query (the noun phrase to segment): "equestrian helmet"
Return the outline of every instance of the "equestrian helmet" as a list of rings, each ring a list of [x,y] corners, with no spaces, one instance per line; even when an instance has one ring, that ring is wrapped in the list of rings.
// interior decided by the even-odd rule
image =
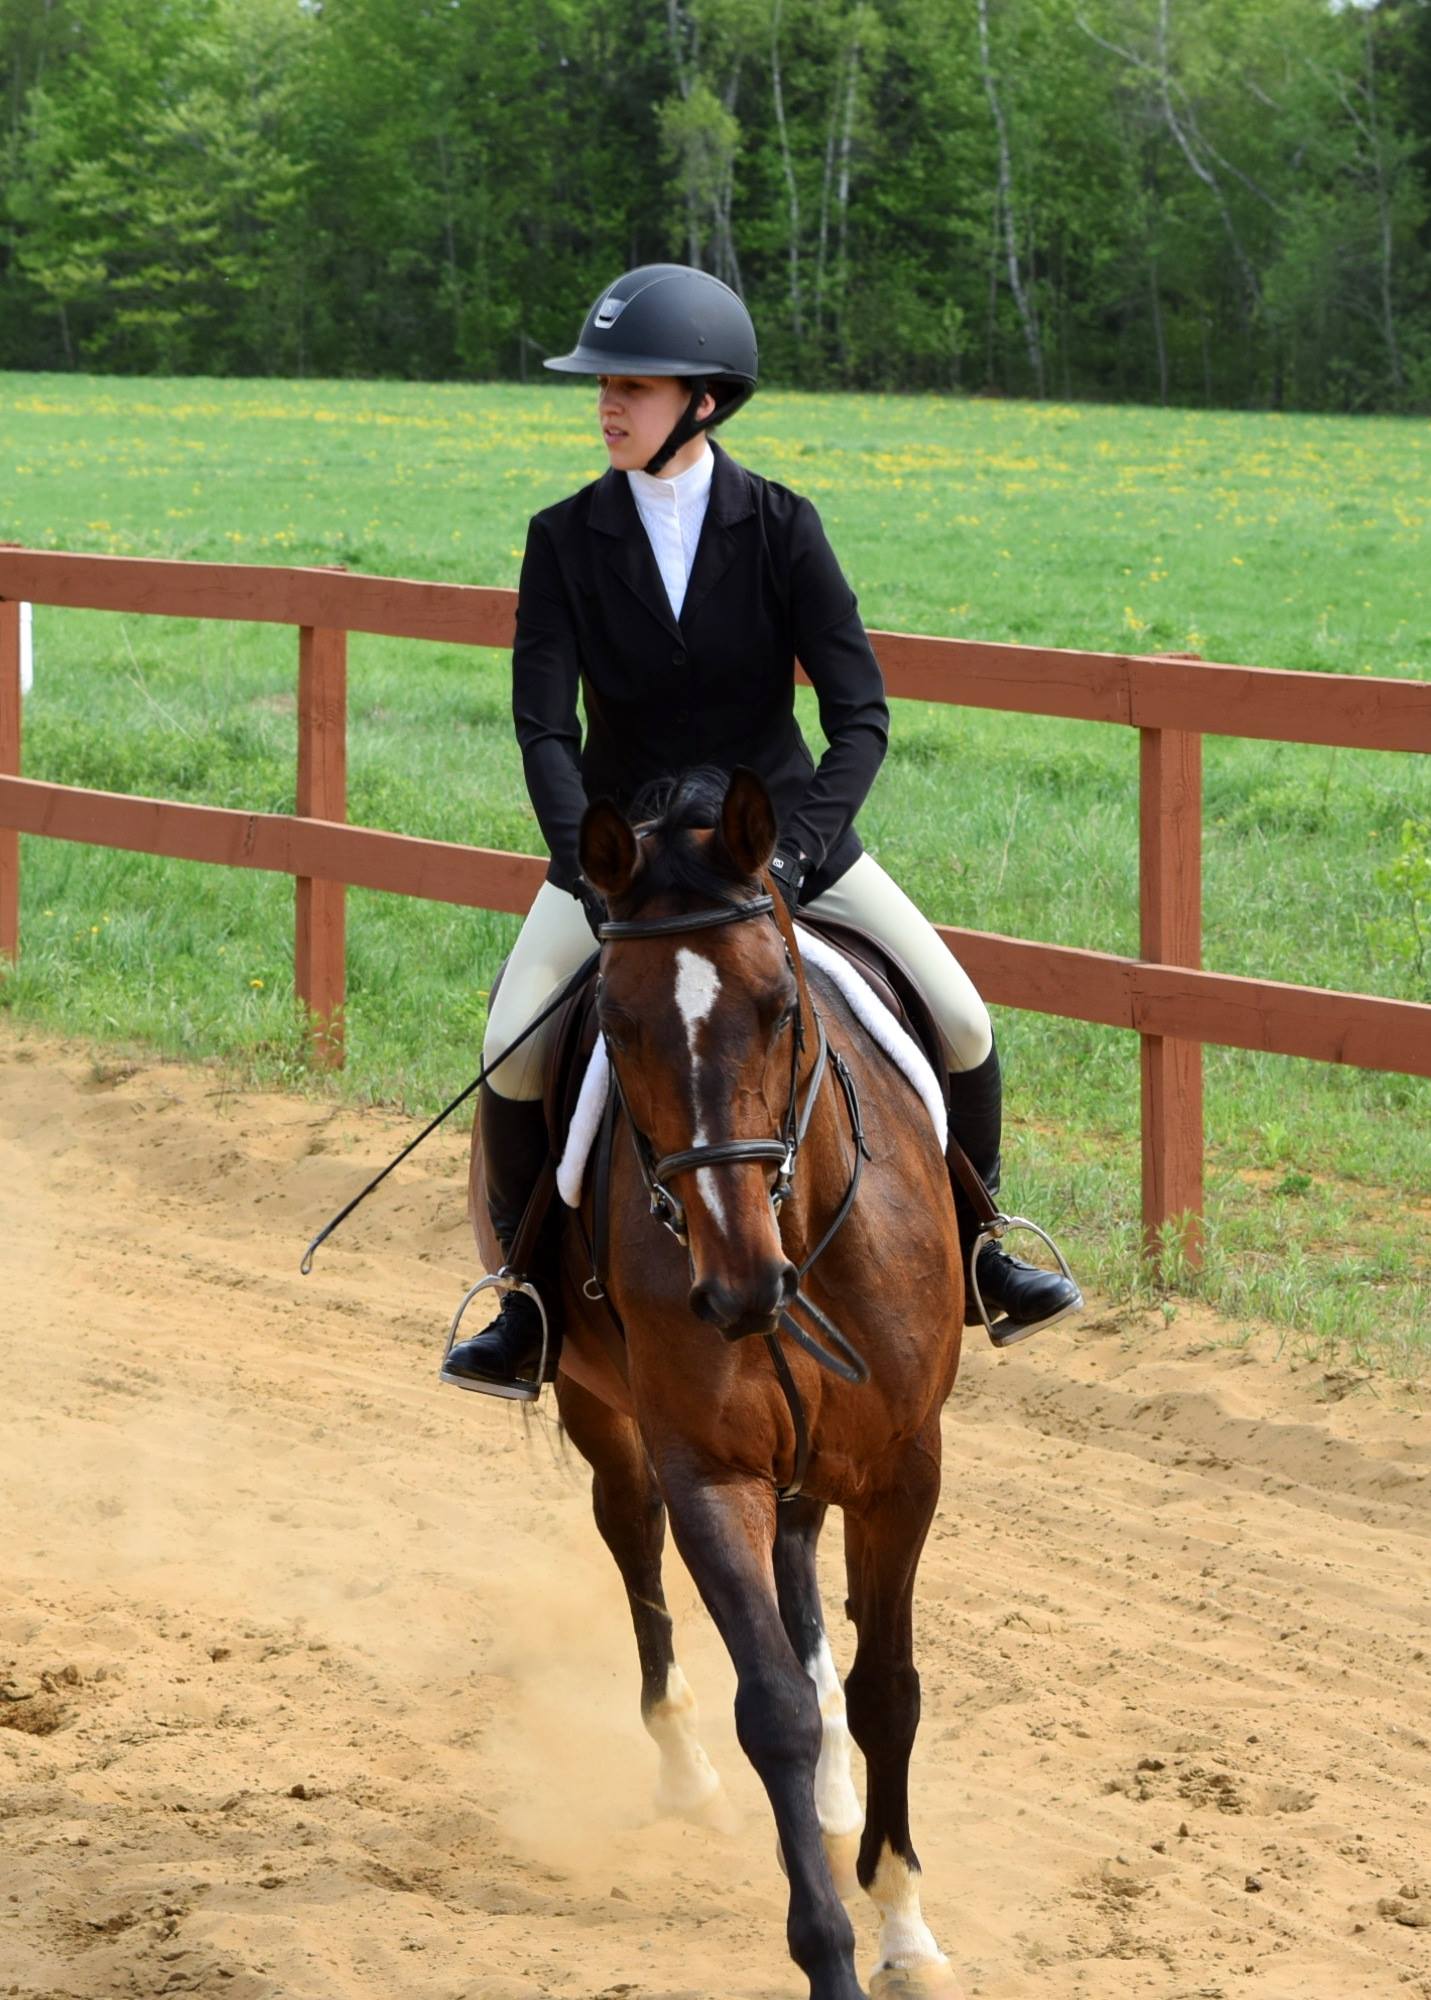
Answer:
[[[689,266],[652,263],[626,273],[603,291],[588,313],[573,351],[544,361],[552,371],[584,375],[642,375],[701,379],[719,404],[712,421],[722,422],[754,393],[758,374],[757,340],[750,314],[736,292],[712,275]]]

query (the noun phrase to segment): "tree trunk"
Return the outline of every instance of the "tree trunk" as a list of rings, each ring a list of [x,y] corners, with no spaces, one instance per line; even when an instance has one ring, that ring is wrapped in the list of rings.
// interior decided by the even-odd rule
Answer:
[[[994,120],[997,140],[999,198],[1010,287],[1020,317],[1037,395],[1041,398],[1045,392],[1044,360],[1035,302],[1024,284],[1019,255],[1011,154],[1005,118],[991,63],[988,20],[988,0],[978,0],[978,17],[981,71]]]
[[[828,248],[830,201],[835,169],[838,113],[843,75],[843,57],[833,87],[827,133],[819,215],[814,301],[814,325],[817,335],[822,331],[826,274],[828,263]]]
[[[457,256],[448,146],[445,132],[440,127],[435,135],[442,185],[443,203],[443,230],[446,261],[451,292],[452,332],[453,346],[452,357],[455,363],[460,351],[462,311],[462,288]]]
[[[857,106],[857,88],[861,48],[857,29],[848,52],[844,117],[840,143],[837,203],[839,217],[837,263],[839,290],[837,326],[837,354],[842,369],[847,369],[849,364],[847,302],[849,280],[848,241],[849,200],[854,119]]]
[[[1258,275],[1244,249],[1221,185],[1211,166],[1201,159],[1175,110],[1172,99],[1169,54],[1169,24],[1170,0],[1159,0],[1157,39],[1158,56],[1157,73],[1163,117],[1168,129],[1195,175],[1209,189],[1243,278],[1247,294],[1249,329],[1251,312],[1261,301],[1261,287]]]
[[[1210,340],[1207,314],[1204,310],[1199,317],[1199,321],[1204,382],[1204,394],[1205,406],[1212,407],[1214,399]]]
[[[1393,219],[1378,118],[1373,22],[1368,14],[1363,19],[1368,134],[1375,182],[1380,243],[1379,290],[1383,330],[1394,389],[1401,394],[1405,385],[1394,313],[1393,260],[1394,242]]]
[[[733,147],[724,161],[714,201],[714,229],[716,274],[739,294],[743,289],[731,218],[734,185],[735,152]],[[734,116],[739,84],[739,63],[738,59],[732,69],[723,101],[726,111]]]
[[[775,0],[772,18],[771,45],[771,68],[772,94],[783,169],[788,195],[789,227],[788,249],[790,306],[792,329],[797,341],[803,340],[803,314],[800,277],[800,222],[798,189],[794,173],[783,100],[780,51],[780,22],[783,0]]]
[[[691,94],[693,65],[687,62],[684,49],[685,36],[680,0],[667,0],[667,26],[677,87],[683,100],[688,100]],[[699,206],[695,191],[688,186],[685,197],[687,250],[686,262],[696,268],[702,268]]]
[[[988,306],[986,321],[986,354],[985,377],[986,387],[995,387],[994,365],[996,346],[999,248],[1001,235],[1001,196],[997,185],[993,193],[992,214],[993,226],[990,241]]]
[[[1169,386],[1166,341],[1156,258],[1149,259],[1149,290],[1158,372],[1160,405],[1167,407]]]

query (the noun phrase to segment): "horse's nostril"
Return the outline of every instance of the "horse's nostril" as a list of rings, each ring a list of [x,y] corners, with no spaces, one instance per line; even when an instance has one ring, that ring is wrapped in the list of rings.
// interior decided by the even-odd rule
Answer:
[[[792,1300],[798,1290],[799,1272],[793,1264],[786,1262],[769,1267],[744,1290],[737,1291],[713,1278],[705,1279],[694,1285],[689,1295],[690,1307],[697,1317],[727,1333],[728,1337],[741,1337],[753,1331],[767,1330],[783,1308]]]
[[[704,1280],[693,1287],[690,1296],[691,1309],[699,1319],[719,1328],[729,1326],[738,1313],[740,1307],[728,1290],[714,1280]]]

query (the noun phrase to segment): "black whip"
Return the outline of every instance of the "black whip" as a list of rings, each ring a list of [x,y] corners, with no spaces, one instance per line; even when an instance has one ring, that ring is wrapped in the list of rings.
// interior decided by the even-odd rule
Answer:
[[[491,1070],[496,1071],[532,1033],[562,1007],[586,981],[600,956],[598,951],[588,957],[554,997],[491,1064],[484,1063],[471,1083],[407,1145],[350,1201],[333,1217],[309,1244],[300,1265],[301,1275],[310,1275],[316,1250],[383,1180],[465,1101],[479,1088]]]

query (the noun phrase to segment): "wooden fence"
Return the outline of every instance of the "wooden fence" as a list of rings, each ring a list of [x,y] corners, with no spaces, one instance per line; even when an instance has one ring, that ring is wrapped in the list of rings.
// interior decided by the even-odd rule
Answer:
[[[15,957],[19,946],[19,833],[37,834],[167,856],[277,871],[296,877],[295,986],[314,1020],[314,1060],[341,1062],[344,994],[344,888],[349,884],[499,911],[525,912],[545,874],[543,860],[353,826],[346,823],[346,644],[351,631],[496,647],[513,644],[515,592],[348,574],[342,571],[109,558],[0,546],[0,952]],[[1194,1262],[1199,1254],[1204,1155],[1201,1044],[1214,1043],[1431,1077],[1431,1006],[1205,972],[1201,959],[1201,735],[1208,733],[1401,752],[1431,752],[1431,684],[1349,677],[872,632],[892,696],[1124,725],[1140,732],[1140,957],[1136,959],[944,926],[940,931],[990,1002],[1131,1029],[1141,1037],[1143,1222],[1150,1249],[1173,1222]],[[51,606],[288,624],[299,628],[296,814],[258,814],[85,790],[20,776],[19,604],[26,600]]]

